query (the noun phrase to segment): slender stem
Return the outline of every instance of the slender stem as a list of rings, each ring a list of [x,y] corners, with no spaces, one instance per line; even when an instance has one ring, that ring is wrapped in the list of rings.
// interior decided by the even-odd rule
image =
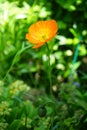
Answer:
[[[78,57],[79,50],[80,44],[82,40],[82,37],[80,35],[79,40],[79,41],[76,47],[75,53],[73,58],[71,71],[70,75],[72,75],[74,71],[74,67]]]
[[[49,76],[50,88],[50,93],[52,97],[52,82],[51,75],[51,71],[50,58],[50,50],[48,44],[46,43],[48,54],[48,65],[49,67],[48,72]]]
[[[12,69],[12,68],[17,61],[18,60],[16,60],[18,56],[26,50],[32,46],[28,46],[26,47],[25,47],[17,52],[15,56],[14,55],[14,59],[13,59],[10,67],[6,73],[6,74],[3,79],[3,82],[5,80],[7,76],[10,72]]]
[[[24,104],[25,109],[24,107],[25,111],[25,129],[27,126],[27,113],[26,106]]]

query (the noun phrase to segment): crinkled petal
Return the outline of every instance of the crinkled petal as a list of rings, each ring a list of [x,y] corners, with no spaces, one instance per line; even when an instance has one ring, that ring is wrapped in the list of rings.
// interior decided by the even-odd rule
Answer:
[[[29,34],[26,34],[26,39],[33,44],[41,43],[41,42],[38,38],[33,35]]]

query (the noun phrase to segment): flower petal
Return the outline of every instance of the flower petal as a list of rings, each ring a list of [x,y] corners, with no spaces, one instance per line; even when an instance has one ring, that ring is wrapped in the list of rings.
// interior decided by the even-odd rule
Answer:
[[[35,44],[33,47],[33,49],[39,48],[40,47],[46,43],[42,43],[40,44]]]
[[[33,44],[41,43],[41,41],[35,36],[30,34],[26,34],[26,39]]]

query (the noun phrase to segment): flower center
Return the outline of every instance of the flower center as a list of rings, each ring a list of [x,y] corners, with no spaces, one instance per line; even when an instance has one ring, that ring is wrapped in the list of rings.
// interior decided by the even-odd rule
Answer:
[[[47,36],[45,34],[41,36],[41,40],[43,41],[47,39]]]

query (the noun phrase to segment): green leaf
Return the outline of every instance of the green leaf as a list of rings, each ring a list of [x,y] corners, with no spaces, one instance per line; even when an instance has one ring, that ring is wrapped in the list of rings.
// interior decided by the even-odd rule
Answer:
[[[20,127],[20,120],[14,120],[9,127],[8,130],[18,130]]]
[[[77,105],[81,107],[86,111],[87,111],[87,102],[86,102],[83,100],[78,100]]]

